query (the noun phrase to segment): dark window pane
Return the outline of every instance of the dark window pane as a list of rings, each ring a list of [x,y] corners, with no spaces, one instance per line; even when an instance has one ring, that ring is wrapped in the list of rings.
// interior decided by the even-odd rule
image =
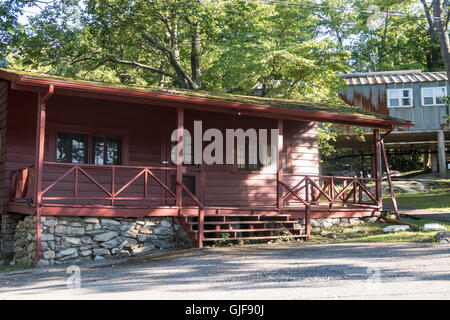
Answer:
[[[105,137],[103,136],[93,136],[92,141],[92,160],[94,164],[102,165],[104,164],[105,144]]]
[[[88,135],[82,134],[73,134],[72,137],[72,163],[87,163],[88,161],[87,153],[88,143]]]
[[[427,105],[433,105],[434,103],[434,99],[431,97],[425,97],[424,100],[424,104]]]
[[[399,106],[399,99],[390,99],[390,106],[394,107]]]
[[[106,137],[106,164],[113,165],[120,165],[121,163],[121,155],[122,151],[121,149],[122,141],[121,137]]]
[[[105,164],[110,165],[121,165],[122,141],[121,137],[94,136],[92,138],[92,158],[94,164],[103,165]]]
[[[250,147],[248,143],[246,143],[245,148],[245,150],[241,150],[238,146],[238,156],[237,154],[238,159],[240,159],[237,166],[238,170],[247,171],[258,171],[262,169],[263,165],[260,161],[259,157],[259,153],[260,145],[257,145],[256,154],[257,155],[250,155]],[[256,156],[256,162],[258,163],[251,164],[250,161],[251,158],[255,159]],[[267,147],[270,149],[270,146]],[[244,152],[244,154],[240,153]],[[269,151],[268,154],[270,154]]]
[[[57,141],[56,160],[59,162],[70,162],[70,145],[69,143],[70,139],[69,134],[60,132],[59,131],[57,137]]]
[[[57,145],[56,158],[58,162],[77,163],[87,163],[88,135],[84,134],[74,134],[70,133],[58,132],[57,137]]]

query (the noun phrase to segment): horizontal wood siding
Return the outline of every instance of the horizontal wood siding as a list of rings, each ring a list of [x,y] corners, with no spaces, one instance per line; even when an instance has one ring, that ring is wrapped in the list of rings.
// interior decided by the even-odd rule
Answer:
[[[8,94],[9,82],[5,81],[0,81],[0,182],[0,214],[4,214],[6,212],[6,208],[9,196],[9,190],[6,181],[9,176],[6,171],[5,147],[6,139],[7,120],[8,108]]]
[[[124,164],[130,166],[163,166],[170,158],[170,134],[176,126],[176,109],[144,105],[129,104],[62,96],[55,94],[47,104],[45,161],[55,161],[56,134],[58,130],[101,133],[118,132],[124,135]],[[196,176],[196,195],[207,205],[274,205],[276,198],[276,173],[242,172],[232,165],[206,165],[186,165],[187,175]],[[11,113],[9,117],[5,168],[6,172],[32,164],[34,160],[37,94],[12,91]],[[318,174],[318,155],[316,131],[316,125],[311,122],[285,121],[285,143],[291,147],[292,172],[306,174],[311,173]],[[242,128],[269,129],[276,128],[276,119],[254,118],[236,115],[204,112],[186,110],[185,115],[185,127],[194,135],[193,126],[195,120],[202,120],[203,132],[209,128],[217,128],[224,132],[228,128]],[[74,174],[72,173],[43,196],[49,197],[74,196]],[[79,173],[78,197],[106,197],[105,193],[83,175]],[[107,190],[111,190],[111,170],[107,168],[95,169],[91,168],[85,170]],[[56,167],[44,165],[43,188],[48,186],[70,168],[64,167]],[[118,190],[139,172],[135,169],[117,169],[114,190]],[[144,192],[142,176],[122,193],[120,197],[142,197]],[[149,178],[148,197],[168,197],[167,193],[153,180]],[[162,172],[155,171],[156,175],[170,187],[172,172]],[[65,203],[84,204],[111,204],[107,201],[89,200],[77,201],[65,201]],[[140,205],[173,204],[173,201],[139,202]],[[136,201],[122,200],[115,203],[122,205],[136,205]],[[190,204],[189,200],[185,199],[184,204]],[[58,203],[63,201],[46,201]],[[205,147],[210,142],[204,142]]]

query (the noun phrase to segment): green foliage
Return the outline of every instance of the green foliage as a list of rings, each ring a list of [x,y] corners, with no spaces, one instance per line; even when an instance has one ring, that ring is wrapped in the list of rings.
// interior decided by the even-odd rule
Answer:
[[[410,69],[419,69],[433,71],[443,69],[438,39],[427,17],[430,7],[416,0],[304,0],[276,1],[244,0],[60,0],[56,1],[4,0],[0,5],[0,54],[8,54],[9,66],[50,72],[59,75],[84,79],[96,79],[127,84],[147,85],[174,88],[200,89],[220,93],[253,94],[253,85],[263,83],[264,96],[321,102],[340,102],[339,94],[345,86],[337,73]],[[319,125],[319,144],[323,155],[330,155],[334,150],[329,144],[342,129],[326,125]],[[26,24],[20,25],[19,18],[25,9],[39,4],[43,10]]]
[[[335,141],[337,136],[337,134],[336,127],[331,124],[327,123],[319,123],[318,126],[318,141],[320,150],[323,157],[328,157],[332,155],[335,151],[335,149],[331,143],[329,142]]]

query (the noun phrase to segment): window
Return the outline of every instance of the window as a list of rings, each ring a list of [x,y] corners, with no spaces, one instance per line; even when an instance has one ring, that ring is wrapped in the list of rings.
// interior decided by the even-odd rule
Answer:
[[[413,106],[413,102],[412,89],[389,89],[387,90],[388,102],[388,107],[411,107]]]
[[[194,158],[193,159],[194,149],[194,145],[191,137],[187,135],[186,134],[183,138],[183,164],[187,164],[188,165],[193,164]],[[171,160],[173,165],[176,161],[176,151],[177,153],[176,147],[178,143],[177,141],[171,141]]]
[[[72,133],[58,132],[57,137],[57,144],[56,159],[58,162],[77,163],[88,163],[88,134],[76,134]]]
[[[189,176],[183,175],[182,180],[182,182],[192,194],[196,195],[196,177],[194,176]],[[172,192],[176,193],[176,176],[174,175],[172,175],[171,180]],[[187,192],[184,189],[182,192],[182,196],[184,197],[188,197],[189,196]]]
[[[64,132],[57,132],[56,162],[77,163],[81,164],[86,163],[90,163],[102,165],[106,164],[111,165],[122,165],[122,138],[120,137],[84,134]]]
[[[446,97],[447,93],[447,88],[445,87],[435,87],[433,88],[422,88],[422,106],[444,105],[444,98]]]
[[[250,153],[250,148],[248,142],[244,145],[237,145],[237,166],[238,170],[243,171],[258,171],[262,169],[270,166],[271,154],[271,144],[267,145],[267,156],[265,160],[265,163],[261,163],[259,158],[259,154],[261,147],[258,143],[257,147],[256,154]]]
[[[122,141],[121,137],[98,136],[92,136],[92,163],[102,165],[104,164],[111,165],[121,165],[121,149]]]
[[[257,150],[256,154],[250,153],[250,147],[248,143],[244,144],[239,144],[237,147],[237,164],[238,170],[245,171],[255,171],[260,170],[262,166],[258,159],[258,154],[259,150]]]

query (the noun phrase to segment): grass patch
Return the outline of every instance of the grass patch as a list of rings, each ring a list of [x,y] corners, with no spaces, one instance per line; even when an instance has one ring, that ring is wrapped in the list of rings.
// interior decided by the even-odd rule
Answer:
[[[437,231],[423,232],[425,231],[411,231],[413,230],[390,233],[384,233],[381,229],[391,224],[378,222],[368,223],[357,225],[338,225],[325,229],[320,232],[313,232],[311,236],[311,241],[318,242],[346,242],[350,241],[357,242],[432,242]],[[437,221],[428,219],[422,219],[418,220],[401,218],[401,221],[420,226],[430,223],[438,223],[450,230],[450,222]]]
[[[4,266],[0,266],[0,273],[15,271],[24,270],[30,268],[30,266],[26,266],[16,265],[18,266],[2,265]]]
[[[397,200],[398,205],[415,209],[427,209],[435,211],[438,213],[441,212],[450,212],[450,190],[443,191],[439,189],[424,193],[398,193],[395,195]],[[389,203],[392,203],[389,196],[385,196],[383,200]]]
[[[417,175],[413,178],[420,179],[437,180],[446,181],[450,182],[450,178],[441,178],[439,174],[440,173],[425,173],[423,174]],[[448,170],[447,173],[447,177],[450,176],[450,170]]]

